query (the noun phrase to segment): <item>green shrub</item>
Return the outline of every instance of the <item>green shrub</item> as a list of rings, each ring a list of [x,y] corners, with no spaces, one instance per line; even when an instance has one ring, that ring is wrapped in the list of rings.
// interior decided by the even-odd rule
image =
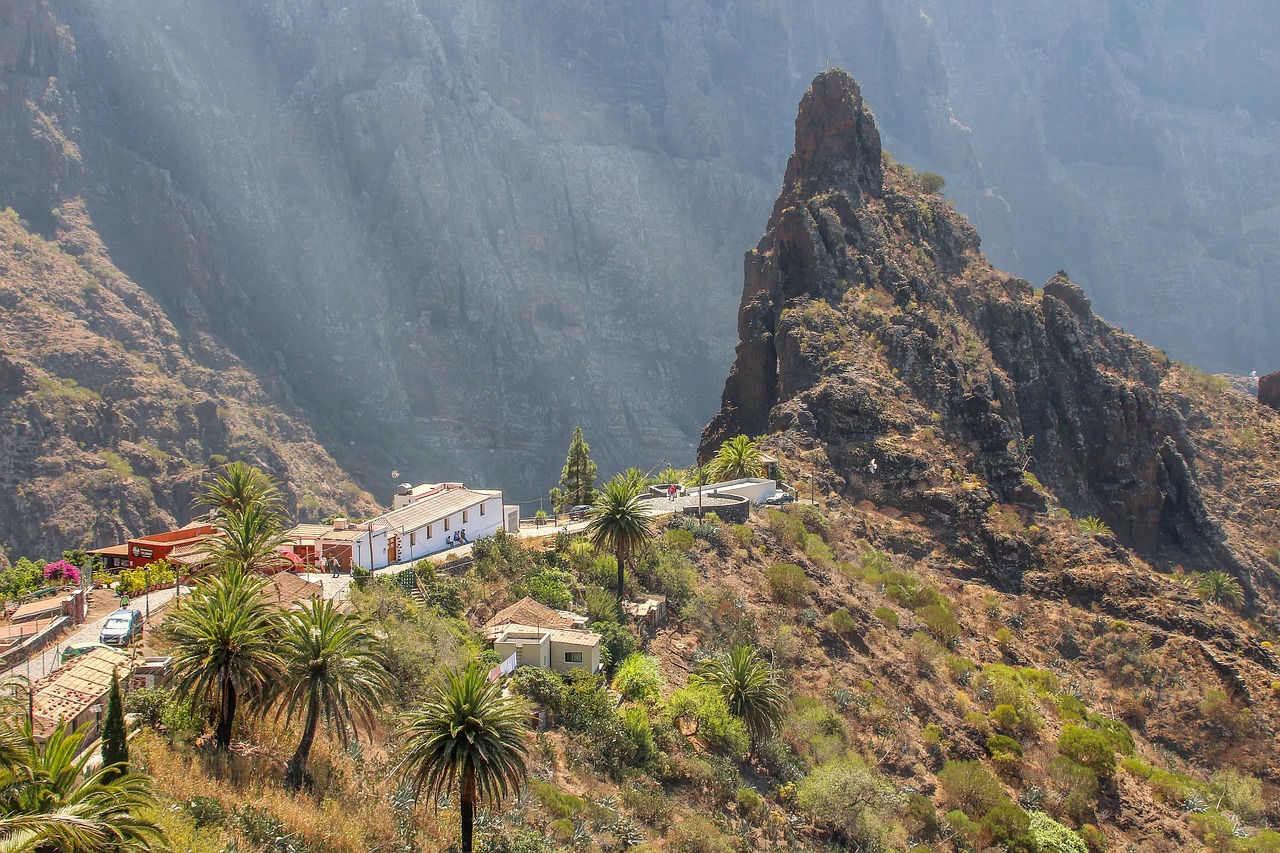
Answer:
[[[730,526],[730,530],[741,547],[748,548],[752,547],[754,538],[752,529],[746,525],[736,524]]]
[[[971,816],[981,816],[1006,799],[1002,786],[988,768],[976,761],[951,761],[946,764],[937,779],[943,792],[945,802]]]
[[[644,823],[659,830],[664,830],[672,824],[675,805],[671,797],[659,786],[649,786],[638,784],[629,784],[622,789],[621,800],[626,809]]]
[[[736,847],[731,836],[726,835],[706,817],[696,813],[685,816],[669,833],[666,840],[666,849],[674,853],[735,853]]]
[[[982,815],[979,821],[987,836],[995,844],[1012,853],[1037,853],[1034,840],[1029,833],[1029,817],[1024,811],[1005,797]]]
[[[1110,739],[1105,735],[1097,731],[1069,724],[1064,729],[1058,740],[1059,753],[1092,770],[1101,778],[1113,778],[1117,766],[1115,750]]]
[[[528,595],[537,601],[555,610],[566,610],[572,605],[572,594],[570,588],[574,579],[567,571],[553,568],[544,568],[524,579]]]
[[[659,662],[655,656],[633,652],[617,667],[612,684],[613,688],[629,701],[634,701],[647,698],[657,698],[665,685]]]
[[[843,637],[851,637],[857,632],[857,620],[846,610],[842,608],[833,612],[828,618],[828,625],[832,632]]]
[[[738,789],[735,798],[738,811],[743,818],[754,824],[758,824],[767,812],[767,808],[763,799],[757,792],[752,789],[743,787]]]
[[[883,850],[883,839],[893,822],[889,819],[901,805],[901,799],[892,785],[878,775],[873,768],[859,758],[848,756],[820,765],[798,785],[797,802],[802,810],[809,814],[814,823],[844,840],[846,846]]]
[[[669,719],[683,730],[702,739],[712,751],[733,758],[739,758],[746,752],[749,744],[746,728],[740,719],[732,715],[725,700],[718,692],[706,687],[686,687],[672,695],[668,703],[666,712]]]
[[[601,665],[611,674],[614,670],[616,665],[624,660],[637,650],[639,643],[634,633],[629,629],[621,624],[610,622],[602,622],[592,626],[593,631],[601,635]]]
[[[509,685],[512,692],[522,695],[553,713],[559,714],[563,708],[567,690],[566,684],[560,675],[550,670],[529,666],[523,666],[516,669],[510,678]]]
[[[994,637],[997,645],[1002,651],[1007,650],[1016,643],[1016,636],[1008,629],[1003,627],[996,630]]]
[[[935,604],[926,606],[920,609],[917,614],[929,631],[942,645],[950,647],[958,640],[962,632],[958,621],[954,614],[949,607]]]
[[[998,734],[987,738],[985,745],[987,754],[994,757],[1000,754],[1007,754],[1019,757],[1023,755],[1022,745],[1014,738]]]
[[[1251,775],[1239,772],[1231,768],[1225,768],[1215,772],[1209,781],[1208,790],[1210,798],[1226,807],[1248,822],[1256,822],[1262,815],[1265,809],[1262,797],[1261,781]]]
[[[695,542],[694,534],[688,530],[679,528],[670,528],[663,534],[664,544],[679,551],[687,551],[692,550]]]
[[[921,172],[917,174],[917,181],[921,190],[926,193],[931,194],[936,194],[942,191],[945,186],[945,180],[941,175],[931,172]]]
[[[890,628],[897,628],[899,624],[900,619],[897,612],[887,607],[882,606],[877,608],[873,611],[873,615],[885,625]]]
[[[779,603],[795,605],[803,602],[813,588],[813,584],[800,566],[793,564],[776,564],[765,572],[772,598]]]
[[[848,735],[842,720],[832,709],[823,703],[806,697],[797,697],[793,702],[791,711],[783,727],[786,737],[790,740],[815,763],[835,760],[846,753],[848,742]]]

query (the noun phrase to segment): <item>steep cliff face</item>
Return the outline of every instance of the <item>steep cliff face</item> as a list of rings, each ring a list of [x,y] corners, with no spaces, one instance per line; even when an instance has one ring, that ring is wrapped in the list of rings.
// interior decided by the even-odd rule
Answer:
[[[153,300],[110,263],[82,205],[68,204],[56,211],[58,239],[53,243],[29,232],[12,211],[0,213],[0,555],[55,557],[63,548],[114,544],[133,535],[169,529],[190,519],[199,482],[228,457],[243,459],[283,479],[289,514],[314,519],[339,511],[371,513],[375,503],[342,473],[297,412],[283,382],[264,383],[207,334],[180,335]]]
[[[52,208],[82,197],[114,262],[153,296],[181,332],[213,324],[221,340],[255,369],[284,375],[329,449],[369,485],[385,483],[387,470],[499,482],[510,490],[540,491],[555,476],[555,454],[574,423],[582,423],[604,467],[682,458],[714,406],[711,389],[731,357],[739,249],[758,234],[791,144],[784,129],[800,91],[824,62],[853,68],[876,101],[888,147],[905,160],[946,174],[951,194],[985,231],[989,252],[1015,272],[1043,278],[1069,262],[1106,316],[1147,333],[1177,356],[1247,373],[1280,357],[1261,320],[1277,308],[1264,276],[1271,263],[1274,130],[1250,81],[1266,78],[1266,51],[1239,49],[1280,26],[1275,10],[1188,3],[1131,13],[1126,3],[1006,4],[866,0],[775,3],[389,0],[345,5],[306,0],[257,0],[241,4],[84,0],[14,0],[0,8],[0,199],[49,236]]]
[[[1250,455],[1276,448],[1278,420],[1246,398],[1215,391],[1155,350],[1098,319],[1082,289],[1061,272],[1040,289],[993,269],[980,253],[978,233],[940,198],[922,191],[916,178],[896,165],[883,169],[879,134],[855,82],[841,71],[820,74],[801,102],[793,154],[765,236],[746,259],[738,354],[726,385],[722,409],[703,434],[704,455],[735,434],[771,434],[790,457],[808,460],[827,487],[849,497],[877,495],[909,511],[925,513],[954,534],[955,553],[1016,589],[1024,573],[1042,567],[1045,554],[1030,540],[999,531],[1001,512],[1045,513],[1052,504],[1106,521],[1120,542],[1167,564],[1228,567],[1248,586],[1259,580],[1274,587],[1278,576],[1261,557],[1266,534],[1274,535],[1277,515],[1270,498],[1239,514],[1239,493],[1273,493],[1275,470],[1251,466]]]

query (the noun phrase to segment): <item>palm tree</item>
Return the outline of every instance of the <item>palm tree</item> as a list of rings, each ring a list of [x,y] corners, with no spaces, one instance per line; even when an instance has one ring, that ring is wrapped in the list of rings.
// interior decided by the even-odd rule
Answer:
[[[281,529],[278,515],[267,508],[252,503],[242,510],[221,514],[212,522],[219,534],[205,539],[201,546],[202,553],[216,567],[222,570],[232,567],[240,567],[249,570],[271,570],[279,567],[284,562],[277,548],[289,540]]]
[[[385,657],[376,646],[376,638],[364,620],[338,612],[329,600],[309,602],[302,610],[288,615],[286,629],[280,648],[284,669],[273,698],[278,704],[277,714],[286,713],[289,722],[297,712],[304,716],[303,736],[286,770],[285,785],[296,790],[303,784],[310,750],[320,721],[337,734],[344,748],[349,742],[349,725],[353,733],[358,725],[370,730],[379,704],[391,687]]]
[[[753,649],[746,646],[736,646],[728,653],[703,662],[697,672],[698,679],[721,694],[734,715],[742,719],[751,738],[753,748],[761,741],[775,733],[785,715],[788,702],[784,689],[774,678],[768,663]]]
[[[191,596],[186,606],[170,617],[169,623],[173,644],[172,665],[176,689],[193,697],[210,701],[217,709],[216,745],[220,750],[229,748],[236,709],[241,697],[261,693],[279,674],[284,665],[276,652],[279,611],[264,595],[265,579],[237,566],[229,566],[223,573],[202,583]]]
[[[1200,579],[1197,585],[1197,592],[1204,599],[1233,609],[1239,607],[1243,603],[1244,597],[1242,587],[1237,580],[1222,570],[1215,570],[1207,573]]]
[[[617,559],[617,597],[620,602],[624,596],[624,567],[626,557],[642,546],[653,534],[653,523],[648,511],[647,502],[640,497],[641,488],[633,479],[620,475],[603,486],[591,513],[592,518],[586,532],[594,547],[613,551]]]
[[[744,435],[739,435],[725,442],[721,447],[709,465],[711,476],[718,480],[730,480],[744,478],[762,477],[764,470],[761,453],[755,441]]]
[[[196,506],[210,506],[217,515],[231,515],[241,513],[253,505],[270,514],[277,514],[283,509],[283,498],[277,482],[259,469],[238,461],[226,465],[225,472],[203,486],[196,499]]]
[[[457,788],[460,794],[462,843],[463,853],[472,853],[472,833],[476,804],[487,801],[496,803],[523,782],[526,775],[527,748],[524,738],[524,711],[516,700],[503,696],[500,683],[487,681],[485,668],[474,662],[463,673],[449,667],[429,685],[427,702],[412,712],[407,721],[404,743],[398,754],[398,772],[410,781],[416,797],[425,789],[434,799]]]
[[[28,727],[19,730],[7,725],[9,735],[20,743],[15,761],[0,765],[0,853],[106,853],[126,853],[164,849],[164,833],[149,816],[158,806],[147,778],[133,773],[111,774],[120,770],[119,765],[105,766],[90,774],[85,771],[94,751],[80,752],[84,731],[72,731],[64,724],[57,727],[41,745]]]

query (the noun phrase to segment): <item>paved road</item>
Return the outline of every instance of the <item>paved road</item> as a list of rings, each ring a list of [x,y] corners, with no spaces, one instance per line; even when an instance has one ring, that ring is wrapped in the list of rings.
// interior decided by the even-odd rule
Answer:
[[[74,632],[67,634],[26,661],[8,670],[4,675],[10,675],[28,677],[33,681],[43,677],[54,670],[59,663],[61,650],[70,644],[86,642],[96,642],[111,610],[80,625]],[[166,606],[174,598],[174,589],[153,591],[148,595],[151,617],[148,628],[158,625],[165,615]],[[146,612],[148,596],[131,600],[130,607]],[[99,590],[96,594],[114,596],[109,590]]]

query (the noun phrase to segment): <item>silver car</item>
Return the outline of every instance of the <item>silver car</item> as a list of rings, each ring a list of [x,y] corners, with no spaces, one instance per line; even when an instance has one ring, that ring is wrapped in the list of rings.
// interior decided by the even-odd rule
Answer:
[[[112,613],[107,619],[100,633],[99,641],[106,645],[124,647],[129,645],[142,634],[143,618],[141,611],[129,609],[121,609]]]

